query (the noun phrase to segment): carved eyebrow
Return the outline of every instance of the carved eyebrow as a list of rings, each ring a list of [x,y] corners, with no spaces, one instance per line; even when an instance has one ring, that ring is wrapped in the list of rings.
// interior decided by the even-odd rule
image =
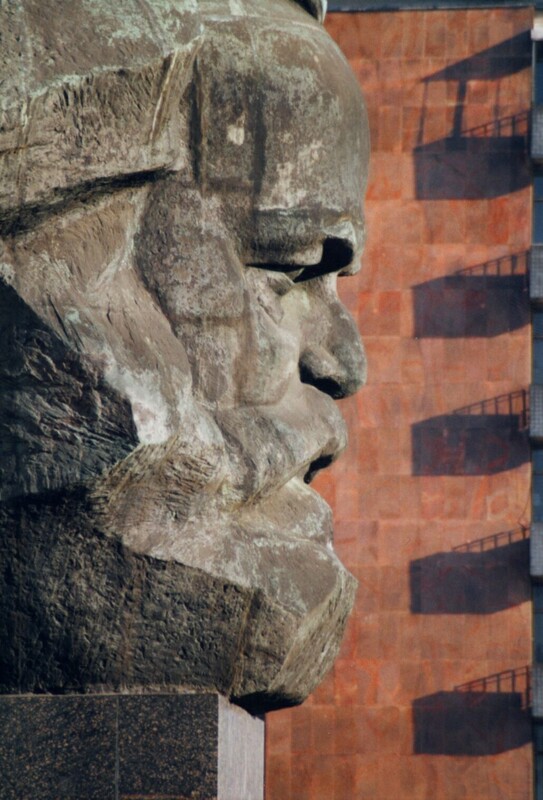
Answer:
[[[0,214],[0,236],[11,237],[30,231],[38,227],[47,219],[69,211],[73,208],[125,189],[140,187],[154,182],[172,172],[166,168],[159,168],[110,178],[94,179],[56,192],[49,199],[39,203],[25,203]]]

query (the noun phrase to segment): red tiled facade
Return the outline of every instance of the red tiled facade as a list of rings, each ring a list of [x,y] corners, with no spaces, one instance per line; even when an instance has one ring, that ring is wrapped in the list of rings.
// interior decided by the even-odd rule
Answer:
[[[359,325],[369,357],[369,383],[357,396],[341,403],[350,428],[350,446],[341,460],[318,479],[318,488],[335,509],[335,549],[360,583],[356,603],[334,671],[302,707],[268,715],[266,800],[530,800],[532,789],[532,755],[526,669],[531,660],[531,616],[526,537],[530,508],[530,472],[526,425],[525,391],[530,381],[530,341],[525,256],[530,244],[530,171],[527,154],[527,115],[531,104],[530,9],[488,10],[329,14],[326,26],[349,60],[367,98],[372,138],[372,157],[367,200],[368,241],[360,275],[343,281],[342,296]]]

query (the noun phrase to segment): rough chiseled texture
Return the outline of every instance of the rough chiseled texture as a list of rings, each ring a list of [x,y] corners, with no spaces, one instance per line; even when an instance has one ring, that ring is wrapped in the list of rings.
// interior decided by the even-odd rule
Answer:
[[[365,361],[357,330],[336,295],[336,277],[356,271],[363,238],[362,197],[368,151],[367,123],[358,87],[340,53],[319,24],[325,3],[284,0],[127,0],[114,4],[76,0],[66,4],[20,0],[0,7],[2,103],[0,131],[0,499],[1,535],[0,686],[3,692],[62,691],[189,686],[215,689],[256,711],[301,702],[332,663],[354,595],[354,582],[332,551],[330,510],[307,482],[344,449],[346,428],[333,400],[354,392],[364,379]]]

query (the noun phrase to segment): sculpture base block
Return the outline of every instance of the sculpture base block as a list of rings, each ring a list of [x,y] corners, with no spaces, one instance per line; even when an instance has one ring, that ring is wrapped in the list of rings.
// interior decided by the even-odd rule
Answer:
[[[216,693],[152,695],[32,695],[0,697],[0,797],[6,800],[143,800],[263,800],[264,722],[227,702]]]

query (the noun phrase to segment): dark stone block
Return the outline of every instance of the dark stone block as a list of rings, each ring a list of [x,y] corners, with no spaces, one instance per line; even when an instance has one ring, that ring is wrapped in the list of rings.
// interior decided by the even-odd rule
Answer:
[[[4,800],[131,800],[147,798],[175,800],[263,800],[264,722],[229,704],[219,694],[201,694],[56,696],[44,695],[0,697],[0,797]]]
[[[5,800],[65,800],[103,800],[114,796],[116,757],[115,749],[117,704],[111,697],[70,696],[66,697],[0,697],[0,796]]]
[[[218,772],[218,699],[215,694],[202,695],[185,695],[181,699],[177,696],[128,696],[119,698],[119,725],[118,729],[119,751],[119,791],[121,796],[157,794],[212,798],[216,796]]]

